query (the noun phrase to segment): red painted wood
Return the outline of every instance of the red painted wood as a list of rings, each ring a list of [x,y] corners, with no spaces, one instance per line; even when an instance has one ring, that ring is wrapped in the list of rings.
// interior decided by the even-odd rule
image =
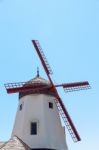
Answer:
[[[86,82],[81,82],[69,83],[63,84],[64,89],[65,88],[74,87],[84,86],[88,86],[89,85],[88,81],[84,81]]]
[[[60,104],[62,111],[63,109],[64,115],[67,119],[69,123],[71,130],[72,134],[73,132],[74,138],[72,135],[72,138],[77,139],[74,141],[80,141],[81,140],[79,135],[73,123],[71,118],[70,118],[69,114],[62,101],[58,93],[53,81],[52,80],[50,76],[50,73],[43,58],[42,54],[41,54],[39,49],[37,45],[35,40],[32,41],[32,42],[40,59],[46,73],[48,77],[48,79],[49,79],[53,89],[55,91],[56,97],[58,101]]]
[[[36,86],[38,87],[34,86],[27,86],[25,87],[24,85],[23,87],[19,87],[11,88],[6,88],[7,92],[7,93],[11,94],[11,93],[24,92],[32,90],[33,91],[37,91],[42,90],[40,91],[48,89],[50,90],[51,88],[51,86],[41,87],[43,86]]]

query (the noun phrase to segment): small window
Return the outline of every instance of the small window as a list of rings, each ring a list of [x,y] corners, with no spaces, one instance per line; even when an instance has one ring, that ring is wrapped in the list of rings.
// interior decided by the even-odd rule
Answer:
[[[37,135],[37,122],[32,122],[31,125],[31,135]]]
[[[22,108],[22,104],[19,105],[19,109],[21,112]]]
[[[53,109],[53,103],[51,102],[49,102],[49,108]]]

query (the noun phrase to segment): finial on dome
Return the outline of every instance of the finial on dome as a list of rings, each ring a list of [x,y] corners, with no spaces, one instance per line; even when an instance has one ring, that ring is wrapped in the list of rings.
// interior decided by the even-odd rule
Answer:
[[[39,77],[39,67],[37,67],[37,77]]]

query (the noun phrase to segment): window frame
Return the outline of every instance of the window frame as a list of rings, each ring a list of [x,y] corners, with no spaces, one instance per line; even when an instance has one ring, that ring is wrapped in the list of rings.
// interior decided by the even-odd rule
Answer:
[[[34,121],[30,123],[30,135],[37,135],[38,131],[38,123],[35,121]],[[33,128],[34,128],[34,129],[33,130]]]
[[[23,107],[23,106],[22,102],[19,106],[19,111],[22,111]]]
[[[48,105],[49,105],[49,109],[53,109],[53,102],[49,102]]]

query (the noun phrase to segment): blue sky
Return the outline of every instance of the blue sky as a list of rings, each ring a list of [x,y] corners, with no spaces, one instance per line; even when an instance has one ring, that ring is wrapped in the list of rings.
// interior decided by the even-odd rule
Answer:
[[[67,131],[67,140],[68,146],[70,150],[88,150],[99,149],[99,84],[98,86],[99,80],[99,0],[68,0],[35,0],[23,0],[0,0],[0,140],[9,140],[13,126],[16,111],[18,102],[18,94],[7,95],[5,90],[4,83],[9,82],[13,82],[26,81],[32,78],[36,75],[36,69],[39,65],[41,76],[46,77],[37,55],[32,45],[31,40],[34,39],[38,39],[42,46],[52,69],[54,73],[53,76],[55,83],[68,82],[74,82],[88,80],[92,86],[91,90],[76,92],[65,94],[62,89],[59,89],[59,92],[77,128],[82,139],[82,141],[76,144],[73,143]]]

